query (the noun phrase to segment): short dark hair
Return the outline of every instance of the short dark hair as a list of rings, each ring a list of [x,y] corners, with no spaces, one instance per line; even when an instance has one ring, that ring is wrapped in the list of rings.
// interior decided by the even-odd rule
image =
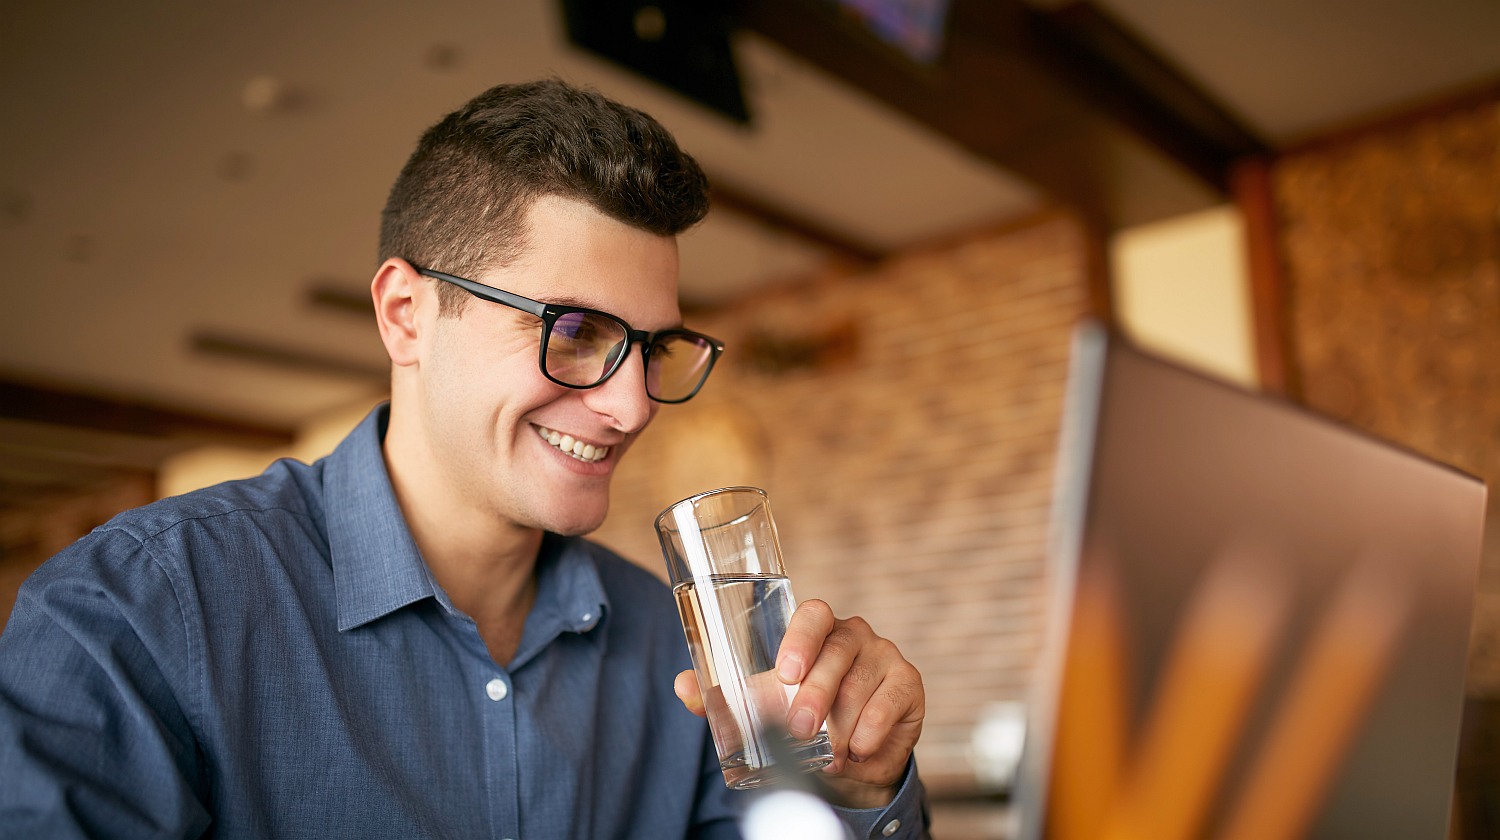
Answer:
[[[479,273],[513,259],[525,246],[524,216],[534,200],[547,194],[580,200],[619,221],[659,235],[677,235],[703,219],[709,208],[708,180],[695,160],[680,148],[671,134],[650,115],[556,79],[492,87],[427,130],[396,180],[381,217],[380,261],[397,256],[422,267],[463,275]],[[459,288],[439,283],[440,312],[456,315],[467,296]]]

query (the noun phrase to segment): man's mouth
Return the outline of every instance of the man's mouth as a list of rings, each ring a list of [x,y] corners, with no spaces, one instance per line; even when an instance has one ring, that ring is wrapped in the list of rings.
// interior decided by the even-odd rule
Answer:
[[[603,446],[597,446],[575,439],[570,435],[533,424],[540,437],[560,451],[578,460],[588,463],[598,462],[608,456],[611,447]]]

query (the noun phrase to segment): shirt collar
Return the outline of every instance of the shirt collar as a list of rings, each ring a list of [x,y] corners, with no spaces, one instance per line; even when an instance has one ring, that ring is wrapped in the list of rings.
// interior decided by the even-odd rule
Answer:
[[[383,404],[372,411],[328,457],[325,475],[325,499],[340,632],[355,628],[425,598],[435,598],[448,607],[447,599],[429,573],[394,494],[381,446],[389,419],[389,404]],[[536,635],[539,642],[563,632],[587,633],[601,621],[609,605],[605,590],[585,539],[546,534],[537,562],[537,599],[527,622],[526,636]]]
[[[596,565],[590,555],[591,545],[579,537],[563,537],[549,533],[544,538],[538,559],[537,576],[538,597],[532,613],[550,612],[562,630],[581,633],[592,629],[599,622],[608,606],[608,599]]]
[[[396,499],[381,447],[389,416],[389,404],[383,404],[372,411],[328,457],[325,475],[325,504],[337,602],[339,631],[349,630],[423,598],[436,596],[435,589]]]
[[[526,622],[521,643],[510,666],[518,669],[563,633],[588,634],[598,626],[608,612],[608,599],[597,567],[591,555],[592,546],[580,537],[562,537],[550,533],[545,535],[538,557],[536,599]]]

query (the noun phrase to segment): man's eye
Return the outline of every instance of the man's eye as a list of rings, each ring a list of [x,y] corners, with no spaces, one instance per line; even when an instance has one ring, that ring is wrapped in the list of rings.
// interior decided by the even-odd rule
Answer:
[[[553,337],[577,343],[588,343],[597,340],[601,332],[600,325],[592,318],[580,313],[572,313],[561,317],[555,322],[552,333]]]

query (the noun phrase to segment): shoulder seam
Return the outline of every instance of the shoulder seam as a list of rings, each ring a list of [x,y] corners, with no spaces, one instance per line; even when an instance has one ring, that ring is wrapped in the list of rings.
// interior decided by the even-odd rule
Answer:
[[[263,507],[255,507],[243,506],[199,514],[179,516],[153,529],[143,527],[139,524],[131,521],[111,521],[94,529],[99,532],[120,531],[144,544],[184,525],[236,514],[246,514],[280,512],[311,522],[316,522],[315,518],[305,511],[279,505]]]

